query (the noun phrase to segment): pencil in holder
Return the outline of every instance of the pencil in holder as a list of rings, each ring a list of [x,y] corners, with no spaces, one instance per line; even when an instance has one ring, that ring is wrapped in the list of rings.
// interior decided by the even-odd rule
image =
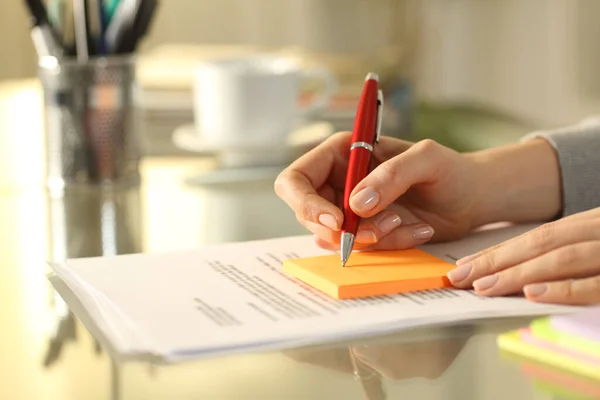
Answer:
[[[139,163],[141,155],[140,125],[134,101],[136,87],[135,64],[132,58],[124,57],[90,59],[83,63],[76,60],[61,60],[51,57],[41,58],[38,69],[44,95],[46,142],[46,187],[51,190],[62,190],[71,186],[106,185],[137,185],[140,181]]]

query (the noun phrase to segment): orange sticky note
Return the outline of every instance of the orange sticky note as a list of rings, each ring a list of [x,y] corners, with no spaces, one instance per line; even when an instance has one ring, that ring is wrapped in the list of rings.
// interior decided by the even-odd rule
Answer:
[[[455,265],[418,249],[407,249],[409,250],[356,252],[351,255],[346,267],[341,266],[339,255],[335,254],[325,256],[290,259],[284,261],[283,268],[285,272],[308,284],[334,298],[339,299],[366,297],[439,288],[452,287],[446,275]]]

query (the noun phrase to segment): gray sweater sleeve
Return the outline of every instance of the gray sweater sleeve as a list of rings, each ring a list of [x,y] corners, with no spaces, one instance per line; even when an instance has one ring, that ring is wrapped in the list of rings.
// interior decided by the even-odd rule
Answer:
[[[545,138],[555,149],[558,159],[561,176],[563,208],[561,216],[566,216],[595,208],[600,206],[600,118],[589,118],[576,125],[549,131],[538,131],[525,136],[522,140],[528,140],[534,138]]]

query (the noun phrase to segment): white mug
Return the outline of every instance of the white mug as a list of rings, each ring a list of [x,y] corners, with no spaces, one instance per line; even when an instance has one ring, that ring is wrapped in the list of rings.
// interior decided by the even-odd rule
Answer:
[[[195,73],[194,86],[194,121],[197,133],[208,143],[229,148],[279,148],[284,145],[290,132],[307,118],[326,107],[337,89],[337,84],[332,74],[324,69],[303,70],[294,60],[285,57],[265,55],[257,55],[244,58],[234,58],[208,61],[199,65]],[[317,79],[323,81],[324,91],[307,106],[300,107],[298,103],[304,79]]]

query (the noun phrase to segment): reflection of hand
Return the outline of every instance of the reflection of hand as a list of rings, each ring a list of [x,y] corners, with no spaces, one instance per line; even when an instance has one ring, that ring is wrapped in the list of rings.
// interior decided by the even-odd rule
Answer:
[[[543,225],[531,231],[477,254],[458,261],[458,267],[448,275],[454,285],[461,288],[474,287],[478,294],[489,296],[498,296],[514,294],[523,291],[529,299],[540,302],[582,305],[600,303],[600,207],[592,210],[573,215],[554,222]]]
[[[354,345],[349,348],[325,349],[301,349],[284,351],[284,354],[296,361],[324,367],[331,370],[357,375],[357,368],[361,369],[365,376],[380,375],[390,379],[403,379],[415,377],[424,377],[432,379],[440,376],[449,366],[462,349],[468,337],[463,337],[414,342],[384,344]]]
[[[388,379],[398,380],[419,377],[434,379],[440,377],[451,364],[462,349],[466,340],[462,338],[453,338],[432,341],[414,342],[403,344],[357,345],[351,347],[351,352],[359,362]]]
[[[347,347],[340,347],[342,348],[322,349],[301,349],[287,350],[282,353],[296,361],[301,363],[305,363],[322,367],[339,372],[351,374],[353,373],[353,367],[349,352]]]

